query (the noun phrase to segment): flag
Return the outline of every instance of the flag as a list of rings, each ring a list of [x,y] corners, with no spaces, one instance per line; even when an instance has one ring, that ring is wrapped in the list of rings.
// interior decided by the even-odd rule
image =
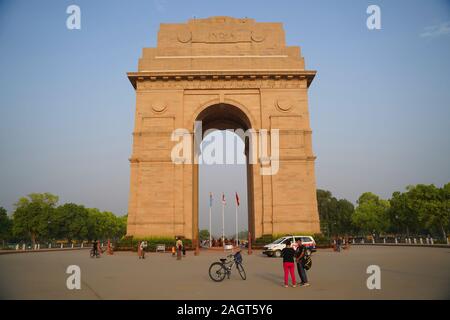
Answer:
[[[224,192],[222,195],[222,204],[225,205],[226,204]]]
[[[236,191],[235,195],[236,193],[236,201],[238,207],[240,204],[238,193]]]
[[[210,209],[212,207],[213,197],[211,192],[210,191],[209,195]]]

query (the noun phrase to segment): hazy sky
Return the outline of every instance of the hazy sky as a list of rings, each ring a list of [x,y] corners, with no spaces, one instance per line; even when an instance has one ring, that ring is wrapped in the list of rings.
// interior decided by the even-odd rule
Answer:
[[[184,22],[193,17],[202,18],[217,15],[253,18],[260,22],[283,22],[288,45],[301,45],[307,68],[319,71],[309,90],[309,102],[318,187],[330,190],[337,196],[355,201],[363,191],[372,191],[385,198],[409,184],[432,183],[440,186],[450,180],[450,3],[446,1],[362,1],[180,1],[118,1],[58,0],[50,1],[0,0],[0,204],[10,210],[19,197],[32,192],[51,192],[60,196],[61,202],[75,202],[121,214],[126,213],[129,183],[129,158],[131,151],[135,93],[125,74],[136,69],[142,48],[155,46],[159,23]],[[208,176],[209,187],[216,193],[226,192],[229,203],[227,224],[232,232],[234,226],[234,205],[231,201],[235,191],[245,192],[245,169],[228,167],[201,173]],[[82,15],[82,30],[66,29],[66,7],[71,4],[80,5]],[[378,4],[381,8],[382,30],[369,31],[366,26],[368,4]],[[202,192],[202,223],[206,222],[208,193]],[[220,195],[215,194],[218,215]],[[246,196],[242,195],[243,205],[246,209]]]

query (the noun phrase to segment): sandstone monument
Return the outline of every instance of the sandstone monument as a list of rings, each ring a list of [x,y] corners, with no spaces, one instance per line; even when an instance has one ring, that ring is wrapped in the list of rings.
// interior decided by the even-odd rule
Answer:
[[[130,189],[127,234],[134,236],[183,236],[190,239],[198,239],[198,165],[190,159],[181,164],[172,162],[171,151],[176,143],[170,137],[176,128],[187,128],[186,137],[194,141],[194,121],[203,121],[203,131],[209,129],[252,129],[256,132],[263,130],[279,129],[279,170],[274,175],[262,175],[259,170],[273,161],[271,156],[257,159],[257,163],[247,163],[249,229],[254,239],[266,234],[299,233],[315,233],[320,231],[316,197],[315,175],[308,107],[308,89],[315,76],[315,71],[305,70],[305,63],[298,46],[286,46],[284,30],[281,23],[260,23],[248,18],[240,19],[229,17],[212,17],[205,19],[191,19],[187,23],[171,24],[160,24],[157,48],[144,48],[138,66],[138,71],[128,73],[128,77],[136,91],[136,106],[133,148],[130,160],[131,166]]]

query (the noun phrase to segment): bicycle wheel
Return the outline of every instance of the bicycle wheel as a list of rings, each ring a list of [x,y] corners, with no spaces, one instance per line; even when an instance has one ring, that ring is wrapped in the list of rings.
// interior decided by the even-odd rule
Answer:
[[[237,263],[236,267],[238,270],[240,275],[243,280],[246,280],[246,274],[242,264],[241,263]]]
[[[223,265],[219,262],[212,263],[209,269],[209,275],[212,280],[216,282],[220,282],[224,280],[227,272],[226,271]]]

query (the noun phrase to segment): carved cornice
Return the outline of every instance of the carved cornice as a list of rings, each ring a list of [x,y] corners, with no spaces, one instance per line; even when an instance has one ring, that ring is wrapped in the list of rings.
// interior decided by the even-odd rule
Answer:
[[[144,83],[143,88],[153,88],[162,87],[186,89],[193,88],[210,88],[219,87],[236,88],[259,87],[279,87],[276,83],[284,82],[289,88],[289,84],[295,86],[299,86],[305,79],[308,88],[315,77],[316,71],[308,70],[287,70],[281,69],[279,70],[254,70],[204,71],[200,70],[184,71],[179,70],[169,71],[151,71],[131,72],[127,73],[129,79],[135,89],[137,89],[137,84],[140,80]]]
[[[150,163],[154,162],[159,163],[173,163],[170,156],[166,157],[156,157],[140,156],[136,155],[129,158],[129,163]],[[308,162],[311,161],[315,161],[317,157],[315,156],[287,156],[279,155],[278,161],[282,162],[284,161],[288,162],[290,161],[294,162],[298,161],[302,162],[304,161]],[[275,160],[270,157],[259,158],[259,162],[252,165],[268,165]],[[190,162],[188,165],[192,165]]]

